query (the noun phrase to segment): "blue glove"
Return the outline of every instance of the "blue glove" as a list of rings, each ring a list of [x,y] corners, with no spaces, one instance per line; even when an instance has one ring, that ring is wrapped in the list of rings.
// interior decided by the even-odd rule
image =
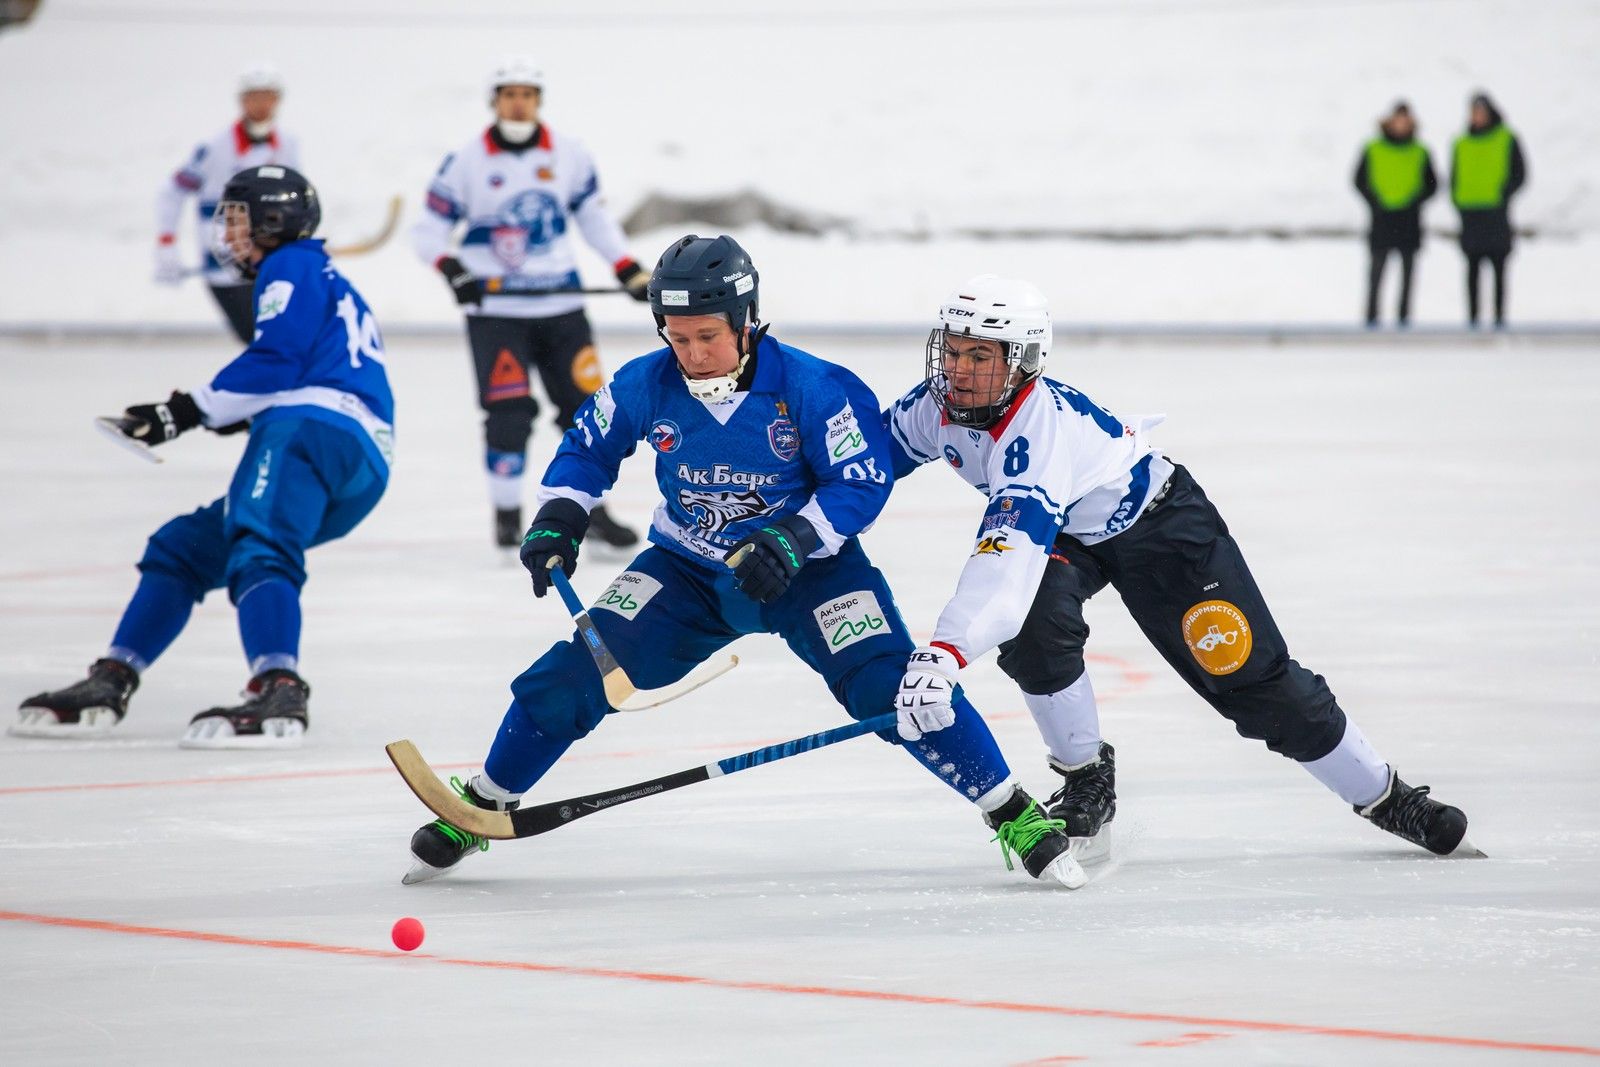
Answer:
[[[589,524],[588,513],[577,502],[557,497],[541,507],[525,536],[519,553],[522,564],[531,572],[533,589],[536,597],[542,597],[548,592],[551,582],[549,572],[553,560],[570,578],[575,571],[579,548]]]
[[[741,540],[729,555],[729,560],[738,559],[734,571],[740,590],[759,603],[770,603],[783,595],[811,552],[821,545],[821,540],[811,523],[799,515],[792,515],[767,525]]]

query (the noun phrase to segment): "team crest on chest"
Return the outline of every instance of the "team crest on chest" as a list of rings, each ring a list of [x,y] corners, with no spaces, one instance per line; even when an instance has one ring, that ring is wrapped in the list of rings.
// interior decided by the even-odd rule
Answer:
[[[776,457],[785,462],[792,460],[798,453],[801,441],[797,428],[787,415],[786,406],[779,404],[779,417],[769,424],[767,431],[771,448]]]
[[[947,444],[944,448],[944,456],[951,467],[958,469],[963,466],[963,461],[958,451],[951,445]]]
[[[528,231],[522,227],[512,226],[500,226],[493,229],[490,242],[492,252],[501,263],[513,270],[522,265],[527,258],[528,240]]]
[[[648,438],[651,445],[658,453],[671,453],[680,447],[682,440],[680,428],[675,422],[665,419],[660,419],[653,424],[649,433]]]
[[[488,185],[492,188],[498,188],[503,185],[505,178],[500,174],[496,173],[488,176]]]

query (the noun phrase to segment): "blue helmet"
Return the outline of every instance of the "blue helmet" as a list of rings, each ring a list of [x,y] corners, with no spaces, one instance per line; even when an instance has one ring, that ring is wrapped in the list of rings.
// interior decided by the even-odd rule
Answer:
[[[659,330],[664,330],[666,316],[723,314],[741,338],[746,326],[759,326],[758,296],[759,276],[747,252],[732,238],[725,235],[709,238],[689,235],[674,242],[661,256],[652,274],[648,287],[648,299]]]

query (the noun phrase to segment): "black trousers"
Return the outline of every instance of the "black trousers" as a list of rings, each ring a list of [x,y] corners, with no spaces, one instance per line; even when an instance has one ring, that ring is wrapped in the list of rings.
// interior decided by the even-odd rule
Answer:
[[[1367,325],[1375,325],[1379,319],[1379,298],[1382,279],[1387,261],[1391,252],[1398,254],[1401,266],[1400,287],[1397,321],[1403,325],[1409,322],[1411,293],[1415,250],[1369,246],[1370,255],[1366,317]]]
[[[1497,326],[1503,324],[1505,316],[1505,270],[1508,252],[1490,253],[1467,253],[1467,275],[1468,319],[1471,324],[1477,324],[1479,320],[1480,303],[1479,292],[1481,267],[1486,261],[1491,266],[1493,275],[1494,321]]]
[[[1219,513],[1184,467],[1178,466],[1166,497],[1148,509],[1130,529],[1092,547],[1064,534],[1058,538],[1030,613],[1016,639],[1000,645],[999,665],[1029,694],[1059,692],[1083,674],[1083,650],[1089,631],[1083,617],[1083,603],[1109,583],[1116,588],[1136,623],[1170,666],[1244,737],[1264,741],[1269,749],[1304,763],[1331,753],[1343,736],[1346,717],[1323,679],[1293,660],[1243,557]]]
[[[248,345],[254,338],[255,319],[254,286],[250,283],[227,285],[210,285],[210,290],[219,307],[223,312],[231,328],[241,343]]]
[[[485,440],[490,451],[519,453],[524,451],[540,406],[531,393],[530,371],[537,371],[547,397],[557,408],[557,423],[564,429],[571,428],[576,411],[604,382],[589,322],[582,310],[545,318],[520,318],[471,315],[466,318],[468,336],[477,382],[480,405],[485,412]]]

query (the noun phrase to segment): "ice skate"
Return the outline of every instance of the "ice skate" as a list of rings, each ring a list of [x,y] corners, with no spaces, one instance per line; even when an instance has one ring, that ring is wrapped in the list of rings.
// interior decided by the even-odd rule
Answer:
[[[464,831],[440,818],[415,830],[410,845],[413,865],[403,878],[402,883],[408,885],[428,880],[443,874],[453,868],[466,856],[475,851],[488,851],[489,840]],[[464,783],[457,777],[452,777],[449,784],[461,798],[484,810],[514,811],[519,803],[513,800],[503,804],[482,796],[468,783]]]
[[[637,532],[618,523],[609,513],[603,504],[594,508],[589,515],[590,524],[585,539],[589,543],[597,542],[615,549],[630,549],[639,544],[640,538]]]
[[[308,723],[309,686],[293,670],[271,669],[253,678],[244,693],[245,702],[237,706],[213,708],[195,715],[179,744],[183,748],[224,749],[294,748],[301,746]]]
[[[139,675],[133,668],[118,660],[101,659],[92,664],[85,679],[60,690],[43,693],[27,698],[19,707],[19,720],[7,730],[11,736],[41,738],[72,738],[87,739],[106,737],[125,715],[129,698],[139,685]]]
[[[1008,871],[1014,869],[1012,854],[1020,858],[1029,874],[1040,881],[1058,884],[1070,889],[1079,888],[1088,883],[1088,877],[1070,851],[1071,844],[1061,820],[1047,818],[1036,802],[1019,786],[1007,802],[994,812],[985,813],[985,820],[996,833],[995,840],[1000,842]]]
[[[1382,796],[1368,806],[1353,808],[1357,813],[1382,829],[1438,855],[1456,855],[1466,857],[1481,857],[1485,855],[1465,837],[1469,821],[1462,810],[1431,799],[1429,786],[1412,787],[1399,779],[1396,771],[1391,767],[1388,786]]]
[[[1111,839],[1110,825],[1116,813],[1114,748],[1108,743],[1102,742],[1096,757],[1081,764],[1066,766],[1052,756],[1048,760],[1049,767],[1064,777],[1063,787],[1050,796],[1045,805],[1048,818],[1064,821],[1066,834],[1072,839],[1071,854],[1080,865],[1100,863],[1109,858]]]
[[[499,548],[517,550],[521,545],[524,531],[521,508],[496,508],[494,515],[494,529],[495,543]]]

